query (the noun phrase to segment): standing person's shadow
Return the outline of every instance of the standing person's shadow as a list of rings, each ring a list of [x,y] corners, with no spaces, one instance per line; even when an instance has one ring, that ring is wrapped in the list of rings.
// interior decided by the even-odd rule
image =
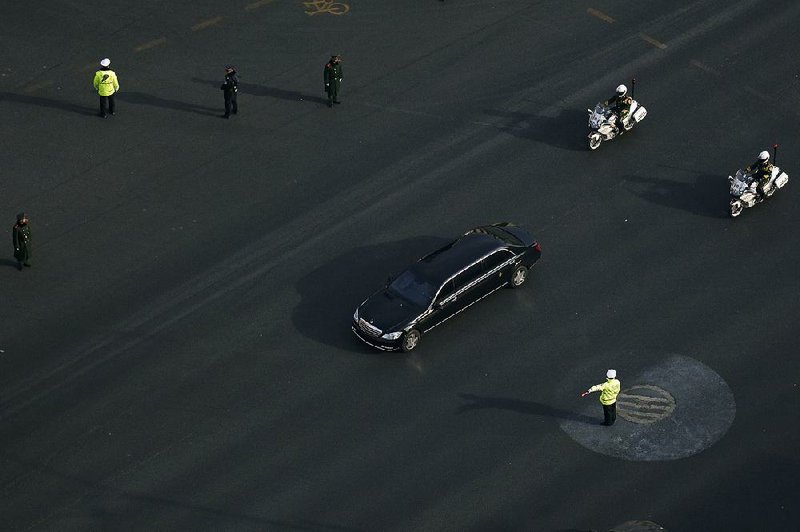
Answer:
[[[134,91],[126,91],[117,93],[118,99],[127,103],[137,105],[147,105],[166,108],[209,116],[217,116],[221,111],[217,108],[208,107],[176,100],[167,99],[145,93]]]
[[[327,105],[327,99],[302,93],[298,91],[293,91],[249,83],[244,83],[240,81],[238,85],[238,92],[256,96],[262,96],[292,101],[305,101]],[[217,81],[193,77],[192,81],[196,83],[200,83],[218,88],[221,82]]]
[[[9,266],[15,268],[13,269],[18,269],[18,262],[7,259],[0,259],[0,266]]]
[[[83,115],[96,115],[98,112],[98,108],[91,108],[64,101],[36,96],[6,92],[0,92],[0,101],[9,101],[23,104],[64,110]]]
[[[457,411],[458,414],[473,410],[491,409],[508,410],[526,414],[557,418],[582,423],[594,425],[601,424],[596,418],[556,408],[545,404],[511,398],[479,396],[473,394],[459,393],[458,395],[464,400],[470,402],[460,405]]]

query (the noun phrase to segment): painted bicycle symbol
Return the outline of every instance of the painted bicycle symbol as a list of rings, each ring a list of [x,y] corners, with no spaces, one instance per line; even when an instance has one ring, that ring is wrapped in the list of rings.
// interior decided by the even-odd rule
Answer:
[[[313,1],[303,2],[305,6],[309,9],[304,12],[310,16],[327,13],[333,15],[342,15],[349,12],[350,8],[349,4],[337,2],[333,0],[311,0]]]

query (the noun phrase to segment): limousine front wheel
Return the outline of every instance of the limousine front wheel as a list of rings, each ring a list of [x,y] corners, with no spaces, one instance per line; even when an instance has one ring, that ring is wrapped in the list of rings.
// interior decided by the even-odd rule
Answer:
[[[518,265],[514,270],[511,277],[510,282],[510,286],[513,288],[517,288],[523,285],[527,279],[528,269],[522,265]]]
[[[411,329],[403,335],[401,344],[401,348],[403,352],[409,352],[416,348],[421,338],[421,334],[416,329]]]

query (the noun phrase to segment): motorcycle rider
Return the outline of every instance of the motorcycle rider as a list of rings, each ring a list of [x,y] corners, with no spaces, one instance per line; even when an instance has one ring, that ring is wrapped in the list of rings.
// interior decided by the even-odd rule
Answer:
[[[771,178],[773,166],[771,162],[769,162],[770,156],[768,151],[765,150],[760,152],[756,161],[745,169],[747,173],[752,175],[757,181],[757,191],[762,199],[766,196],[764,188]]]
[[[620,134],[624,131],[623,124],[623,119],[627,116],[630,111],[632,100],[631,96],[627,96],[627,88],[623,83],[617,87],[614,95],[603,103],[607,106],[616,114],[616,126]]]

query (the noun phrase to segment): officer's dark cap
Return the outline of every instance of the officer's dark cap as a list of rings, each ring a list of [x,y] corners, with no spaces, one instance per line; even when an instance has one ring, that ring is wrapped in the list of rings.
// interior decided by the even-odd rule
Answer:
[[[16,217],[17,221],[21,221],[22,219],[26,218],[26,214],[23,212],[22,212],[18,214],[17,215]]]

